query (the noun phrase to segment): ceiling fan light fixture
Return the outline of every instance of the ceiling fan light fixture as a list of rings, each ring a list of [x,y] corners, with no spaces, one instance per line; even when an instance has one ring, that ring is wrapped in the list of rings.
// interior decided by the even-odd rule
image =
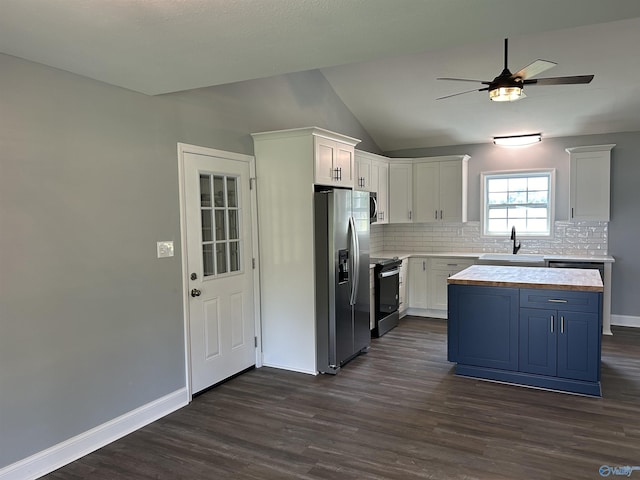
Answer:
[[[493,101],[501,101],[499,102],[508,101],[515,101],[525,97],[522,86],[502,86],[489,90],[489,98]]]
[[[541,133],[532,134],[512,136],[508,136],[494,137],[493,140],[494,144],[504,146],[522,146],[529,145],[541,142]]]

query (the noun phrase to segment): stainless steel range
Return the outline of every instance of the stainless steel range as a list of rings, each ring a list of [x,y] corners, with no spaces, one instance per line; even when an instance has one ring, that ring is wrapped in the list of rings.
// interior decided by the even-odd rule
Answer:
[[[396,257],[392,259],[373,258],[370,262],[375,263],[374,271],[375,283],[375,324],[371,336],[380,337],[398,325],[399,321],[399,278],[400,268],[402,261]]]

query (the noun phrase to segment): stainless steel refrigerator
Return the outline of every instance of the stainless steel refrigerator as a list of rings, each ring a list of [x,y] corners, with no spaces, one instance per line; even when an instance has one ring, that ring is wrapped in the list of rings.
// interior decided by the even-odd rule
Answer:
[[[316,315],[317,341],[316,351],[318,372],[336,374],[342,366],[360,353],[366,352],[370,345],[370,328],[369,245],[369,193],[340,189],[332,189],[323,191],[316,191],[314,200],[315,222]]]

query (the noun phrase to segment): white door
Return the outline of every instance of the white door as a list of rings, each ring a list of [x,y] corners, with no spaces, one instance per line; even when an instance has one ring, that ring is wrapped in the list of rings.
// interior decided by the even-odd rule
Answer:
[[[233,375],[255,364],[256,356],[252,252],[252,216],[249,184],[250,172],[249,162],[218,156],[183,152],[184,207],[186,215],[187,277],[184,284],[188,291],[188,334],[190,345],[191,393],[196,393]]]

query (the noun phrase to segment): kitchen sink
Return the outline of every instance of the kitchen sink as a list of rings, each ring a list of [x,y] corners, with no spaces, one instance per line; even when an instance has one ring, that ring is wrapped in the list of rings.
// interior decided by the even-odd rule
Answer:
[[[488,253],[486,254],[482,254],[478,259],[477,264],[484,265],[520,266],[545,266],[544,255],[526,254],[510,254]]]

